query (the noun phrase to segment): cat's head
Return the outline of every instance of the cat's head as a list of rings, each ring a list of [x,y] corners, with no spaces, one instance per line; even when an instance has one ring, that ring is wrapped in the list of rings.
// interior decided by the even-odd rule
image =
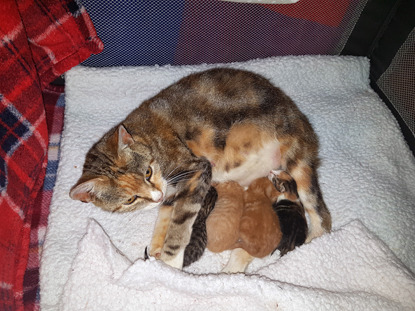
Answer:
[[[75,200],[79,200],[83,202],[90,202],[99,207],[105,210],[113,212],[125,212],[140,209],[148,209],[159,205],[163,200],[166,192],[167,184],[162,176],[160,168],[157,162],[152,156],[150,147],[144,143],[135,141],[122,124],[112,131],[107,134],[96,144],[91,148],[86,157],[82,175],[78,181],[72,188],[70,192],[70,197]]]

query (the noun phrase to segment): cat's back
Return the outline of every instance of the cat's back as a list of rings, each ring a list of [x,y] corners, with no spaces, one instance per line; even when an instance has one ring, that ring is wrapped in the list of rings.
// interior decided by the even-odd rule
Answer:
[[[150,101],[151,108],[156,110],[160,113],[166,113],[172,118],[178,117],[183,121],[195,120],[192,118],[197,117],[199,121],[220,121],[231,122],[248,117],[254,118],[266,111],[270,113],[287,105],[291,105],[289,98],[278,88],[274,86],[265,78],[255,73],[248,71],[230,68],[216,68],[191,74],[185,77],[163,90]],[[275,105],[276,100],[279,104]]]

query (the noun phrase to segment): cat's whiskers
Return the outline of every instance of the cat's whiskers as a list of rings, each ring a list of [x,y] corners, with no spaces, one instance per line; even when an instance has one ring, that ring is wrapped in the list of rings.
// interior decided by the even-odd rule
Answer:
[[[181,172],[178,174],[173,176],[169,179],[165,178],[169,181],[173,181],[180,180],[185,177],[194,173],[198,171],[196,170],[192,170],[188,171],[185,171]]]
[[[177,166],[169,172],[165,178],[167,180],[173,173],[174,172],[180,167]]]
[[[189,171],[181,173],[178,175],[174,176],[171,178],[167,180],[166,180],[169,185],[173,185],[173,186],[178,183],[181,182],[188,180],[190,180],[192,177],[194,172],[197,172],[195,171]]]
[[[174,186],[172,187],[176,186],[177,183],[180,182],[191,180],[191,178],[185,178],[187,179],[182,179],[176,182],[170,183],[169,182],[167,183],[169,187],[170,186]]]

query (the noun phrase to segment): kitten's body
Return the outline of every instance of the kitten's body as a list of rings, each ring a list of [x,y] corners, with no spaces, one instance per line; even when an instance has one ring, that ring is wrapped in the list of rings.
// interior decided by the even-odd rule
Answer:
[[[217,189],[218,197],[213,210],[210,214],[206,221],[207,238],[207,243],[206,247],[211,251],[217,253],[221,252],[225,250],[233,249],[240,236],[240,225],[245,206],[244,203],[244,188],[234,181],[221,183],[213,185]]]
[[[253,258],[262,258],[273,253],[277,248],[282,256],[305,242],[307,226],[303,207],[299,200],[295,182],[290,175],[282,171],[273,171],[268,177],[260,178],[253,181],[246,191],[238,184],[233,181],[215,185],[218,193],[218,198],[214,209],[206,221],[206,227],[208,240],[207,247],[210,251],[219,252],[226,250],[234,250],[228,263],[222,271],[231,273],[244,271]]]
[[[296,183],[287,172],[281,171],[271,171],[268,177],[275,187],[281,194],[277,201],[273,202],[272,207],[274,211],[277,215],[279,220],[282,237],[280,242],[277,248],[282,256],[293,249],[297,246],[301,245],[305,242],[307,234],[307,223],[303,206],[299,200]]]
[[[280,168],[288,171],[297,182],[300,197],[310,217],[309,240],[331,230],[331,217],[323,201],[317,178],[318,156],[318,140],[308,120],[285,94],[262,77],[249,72],[231,69],[218,68],[191,75],[182,79],[145,102],[135,110],[118,126],[111,130],[91,148],[86,157],[83,174],[71,191],[71,197],[86,202],[91,202],[109,211],[127,211],[158,206],[172,206],[172,217],[161,253],[161,259],[175,267],[182,267],[185,246],[189,243],[192,225],[212,181],[223,182],[231,179],[245,186],[256,178],[266,176],[270,170]],[[150,253],[161,251],[152,249]]]
[[[218,199],[212,212],[209,216],[206,222],[208,240],[207,247],[211,252],[220,252],[227,250],[238,248],[242,248],[254,257],[262,258],[270,254],[277,248],[282,236],[279,221],[276,212],[272,209],[272,205],[277,199],[280,193],[266,177],[262,177],[253,181],[245,192],[237,182],[227,182],[215,185],[218,195]]]

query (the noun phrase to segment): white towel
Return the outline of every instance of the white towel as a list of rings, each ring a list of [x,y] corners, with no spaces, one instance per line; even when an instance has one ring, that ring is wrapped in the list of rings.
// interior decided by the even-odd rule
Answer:
[[[356,221],[295,251],[250,275],[232,275],[220,274],[198,275],[187,273],[171,268],[160,262],[138,260],[133,264],[118,252],[102,229],[95,221],[91,221],[86,235],[81,242],[60,306],[62,310],[223,310],[329,310],[411,310],[415,305],[415,281],[402,265],[383,244],[370,234],[360,222]]]
[[[66,75],[66,107],[61,156],[41,266],[41,305],[43,310],[57,310],[61,307],[72,311],[78,308],[104,310],[124,310],[157,307],[177,310],[186,305],[188,310],[199,305],[215,309],[234,309],[240,305],[275,309],[277,305],[291,310],[308,309],[353,309],[364,307],[389,309],[415,308],[414,293],[415,249],[415,161],[404,141],[394,118],[370,87],[368,82],[369,62],[366,58],[322,56],[304,56],[300,57],[279,57],[225,65],[250,70],[264,75],[290,95],[312,123],[320,139],[322,164],[319,170],[321,186],[325,200],[332,214],[334,232],[297,249],[281,259],[276,256],[254,261],[248,268],[247,275],[227,276],[217,274],[226,262],[230,252],[215,254],[206,251],[203,257],[184,272],[173,270],[160,262],[142,262],[144,248],[150,241],[157,210],[141,211],[125,214],[109,214],[91,205],[70,200],[68,193],[81,174],[85,154],[95,141],[143,101],[183,76],[218,65],[206,65],[171,67],[107,68],[99,69],[76,67]],[[87,231],[89,219],[94,219],[104,229],[112,243],[92,225],[82,243],[78,244]],[[115,247],[125,256],[116,256]],[[177,303],[173,296],[181,297]],[[351,222],[357,218],[361,223]]]

